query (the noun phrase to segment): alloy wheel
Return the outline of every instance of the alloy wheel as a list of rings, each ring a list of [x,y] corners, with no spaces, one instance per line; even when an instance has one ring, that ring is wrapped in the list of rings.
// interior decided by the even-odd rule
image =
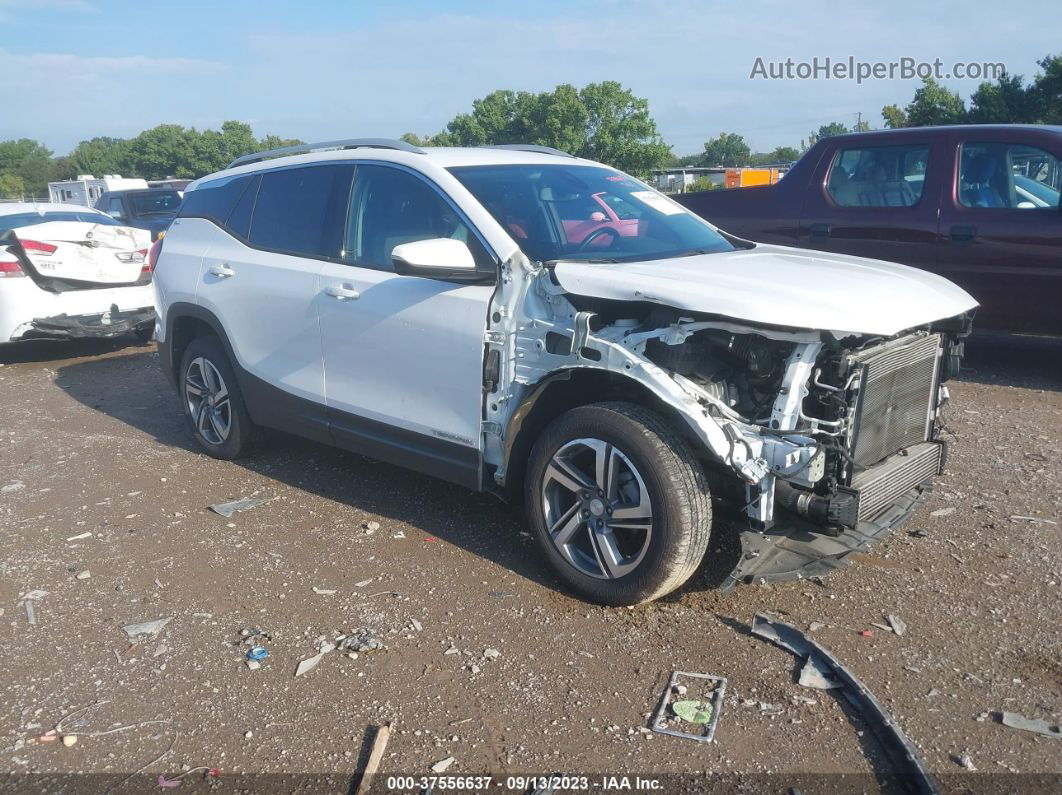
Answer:
[[[185,391],[188,408],[195,427],[206,441],[213,445],[221,445],[228,439],[232,420],[231,406],[228,389],[218,369],[205,357],[197,357],[190,362],[185,375]]]
[[[580,572],[599,579],[617,579],[632,572],[643,559],[652,537],[653,523],[652,503],[641,474],[627,456],[612,444],[595,438],[581,438],[567,442],[552,457],[545,471],[541,485],[541,496],[548,535],[561,555]]]

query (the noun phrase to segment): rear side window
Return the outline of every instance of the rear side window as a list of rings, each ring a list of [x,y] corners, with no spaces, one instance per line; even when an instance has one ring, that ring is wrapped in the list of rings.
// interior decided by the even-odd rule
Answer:
[[[929,154],[928,145],[919,144],[908,146],[886,146],[842,149],[837,152],[830,169],[826,189],[835,203],[843,207],[911,207],[918,203],[923,194]]]
[[[212,180],[202,184],[194,190],[186,193],[178,217],[192,217],[208,219],[219,226],[224,227],[227,219],[238,201],[252,179],[249,174]]]
[[[251,217],[249,240],[252,245],[280,252],[314,257],[337,258],[342,247],[345,216],[354,166],[343,164],[330,164],[286,169],[263,173]]]

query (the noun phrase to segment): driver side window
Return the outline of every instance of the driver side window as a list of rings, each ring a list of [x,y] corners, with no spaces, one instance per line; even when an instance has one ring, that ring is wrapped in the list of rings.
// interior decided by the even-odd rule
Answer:
[[[1060,192],[1062,188],[1062,161],[1047,151],[1029,145],[1000,143],[968,143],[961,147],[958,196],[962,206],[978,209],[1058,209]]]
[[[347,263],[377,270],[393,271],[391,253],[398,245],[428,239],[447,238],[459,240],[469,246],[478,267],[491,267],[494,263],[476,236],[454,208],[427,182],[401,169],[377,165],[359,165],[356,171],[347,222],[346,235],[342,258]]]

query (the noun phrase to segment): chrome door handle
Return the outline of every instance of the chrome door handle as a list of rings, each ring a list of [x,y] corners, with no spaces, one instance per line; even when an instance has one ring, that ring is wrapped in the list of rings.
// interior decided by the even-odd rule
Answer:
[[[211,274],[223,278],[228,278],[234,276],[236,272],[226,264],[219,264],[211,267],[209,271]]]
[[[325,288],[325,293],[330,296],[339,300],[357,300],[360,296],[359,292],[346,285],[340,286],[333,285]]]

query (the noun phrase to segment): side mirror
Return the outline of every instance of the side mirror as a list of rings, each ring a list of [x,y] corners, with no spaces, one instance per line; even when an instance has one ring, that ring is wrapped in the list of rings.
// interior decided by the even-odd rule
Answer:
[[[468,246],[462,241],[449,238],[434,238],[405,243],[397,246],[390,253],[395,272],[401,275],[446,279],[475,276],[477,271],[475,260]]]

